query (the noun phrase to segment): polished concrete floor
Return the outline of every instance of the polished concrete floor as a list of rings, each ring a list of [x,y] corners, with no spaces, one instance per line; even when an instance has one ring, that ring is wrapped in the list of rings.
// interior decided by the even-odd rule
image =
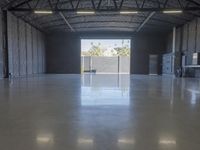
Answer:
[[[170,77],[148,76],[110,75],[45,75],[26,78],[21,78],[10,80],[0,80],[0,150],[200,150],[200,79],[174,79]]]

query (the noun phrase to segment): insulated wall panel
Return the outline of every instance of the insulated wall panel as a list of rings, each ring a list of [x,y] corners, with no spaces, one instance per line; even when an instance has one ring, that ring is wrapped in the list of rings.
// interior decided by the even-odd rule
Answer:
[[[187,51],[188,49],[188,24],[185,24],[183,27],[183,33],[182,46],[182,51]]]
[[[76,34],[62,34],[58,33],[50,35],[47,38],[47,48],[48,50],[46,51],[47,61],[46,59],[47,65],[46,72],[49,73],[55,73],[74,74],[80,74],[81,69],[80,55],[81,57],[80,50],[80,36]]]
[[[188,38],[188,51],[195,52],[196,50],[196,19],[194,20],[193,21],[189,23],[189,27]]]
[[[8,49],[9,57],[8,55],[9,63],[9,74],[13,75],[13,46],[12,42],[13,43],[12,37],[13,33],[12,35],[13,31],[13,23],[12,25],[13,15],[9,13],[8,12],[7,21],[8,23],[7,24],[8,28],[7,26],[8,32]]]
[[[33,58],[32,43],[32,30],[30,25],[28,24],[26,24],[26,42],[27,56],[27,74],[29,75],[33,73]]]
[[[21,20],[16,18],[15,16],[10,13],[8,13],[8,41],[9,61],[9,72],[12,76],[13,77],[42,73],[44,68],[43,59],[44,55],[43,50],[44,41],[42,37],[43,37],[43,34],[39,31],[30,25]]]
[[[33,50],[32,48],[33,52],[33,73],[36,74],[38,73],[38,55],[37,50],[38,52],[37,47],[37,32],[35,28],[32,28],[32,46]]]
[[[172,50],[172,44],[173,34],[171,32],[167,37],[167,47],[166,51],[169,52],[173,51]]]
[[[42,33],[41,42],[42,46],[41,44],[42,48],[42,73],[45,73],[46,71],[46,56],[45,43],[45,38],[43,34]]]
[[[38,39],[37,41],[38,45],[38,72],[41,73],[42,73],[42,46],[41,41],[42,39],[41,34],[42,33],[38,32],[38,37],[37,35]]]
[[[176,33],[176,42],[175,49],[177,52],[181,51],[181,36],[182,38],[181,32],[182,34],[182,29],[181,28],[177,28]]]
[[[20,64],[20,68],[19,66],[20,70],[20,76],[22,76],[26,75],[26,33],[25,33],[26,31],[25,26],[26,28],[25,22],[21,20],[19,20],[19,27],[18,25],[19,31],[18,37],[19,39],[19,52]]]
[[[196,51],[199,52],[200,52],[200,18],[198,18],[197,23],[197,31],[196,44]]]
[[[12,46],[13,58],[12,56],[13,62],[13,75],[14,77],[18,77],[20,74],[19,70],[20,64],[19,65],[20,60],[19,62],[20,58],[19,53],[19,49],[18,34],[18,19],[15,17],[13,17],[12,20],[12,30],[13,28],[11,37],[12,39]]]

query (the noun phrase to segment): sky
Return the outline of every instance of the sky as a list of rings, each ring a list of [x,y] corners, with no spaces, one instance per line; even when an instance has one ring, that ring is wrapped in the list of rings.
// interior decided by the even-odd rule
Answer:
[[[90,49],[91,47],[91,43],[95,44],[93,45],[98,45],[98,43],[100,43],[102,47],[108,49],[112,49],[116,47],[122,47],[122,41],[124,41],[124,45],[128,45],[130,49],[130,39],[81,39],[81,51],[86,51]]]

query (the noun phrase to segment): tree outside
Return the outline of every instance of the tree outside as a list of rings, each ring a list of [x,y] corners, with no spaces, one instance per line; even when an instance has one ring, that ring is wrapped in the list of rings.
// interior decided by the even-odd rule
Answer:
[[[86,56],[103,56],[104,51],[103,48],[102,48],[100,43],[97,44],[99,45],[96,45],[92,43],[91,42],[91,47],[87,52],[86,50],[83,54]]]
[[[115,46],[107,48],[104,48],[100,42],[95,44],[96,43],[91,42],[90,45],[91,45],[89,49],[87,50],[83,50],[82,52],[82,56],[105,56],[109,57],[116,56],[130,56],[130,46],[128,44],[124,44],[124,40],[121,41],[121,46],[119,46],[119,43],[117,47],[115,43]]]
[[[128,46],[124,46],[122,47],[118,47],[113,49],[117,52],[117,56],[130,56],[130,48]]]

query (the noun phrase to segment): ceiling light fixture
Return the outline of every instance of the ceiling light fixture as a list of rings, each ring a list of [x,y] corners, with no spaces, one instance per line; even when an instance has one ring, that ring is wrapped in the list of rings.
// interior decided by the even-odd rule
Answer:
[[[46,10],[35,10],[34,13],[37,14],[53,14],[53,11],[48,10],[50,11]]]
[[[87,14],[85,15],[89,14],[87,15],[94,14],[95,14],[95,11],[87,10],[83,10],[81,11],[77,11],[77,14]]]
[[[137,14],[139,12],[137,11],[120,11],[120,14]]]
[[[180,10],[164,10],[163,13],[170,14],[182,13],[184,11]]]

